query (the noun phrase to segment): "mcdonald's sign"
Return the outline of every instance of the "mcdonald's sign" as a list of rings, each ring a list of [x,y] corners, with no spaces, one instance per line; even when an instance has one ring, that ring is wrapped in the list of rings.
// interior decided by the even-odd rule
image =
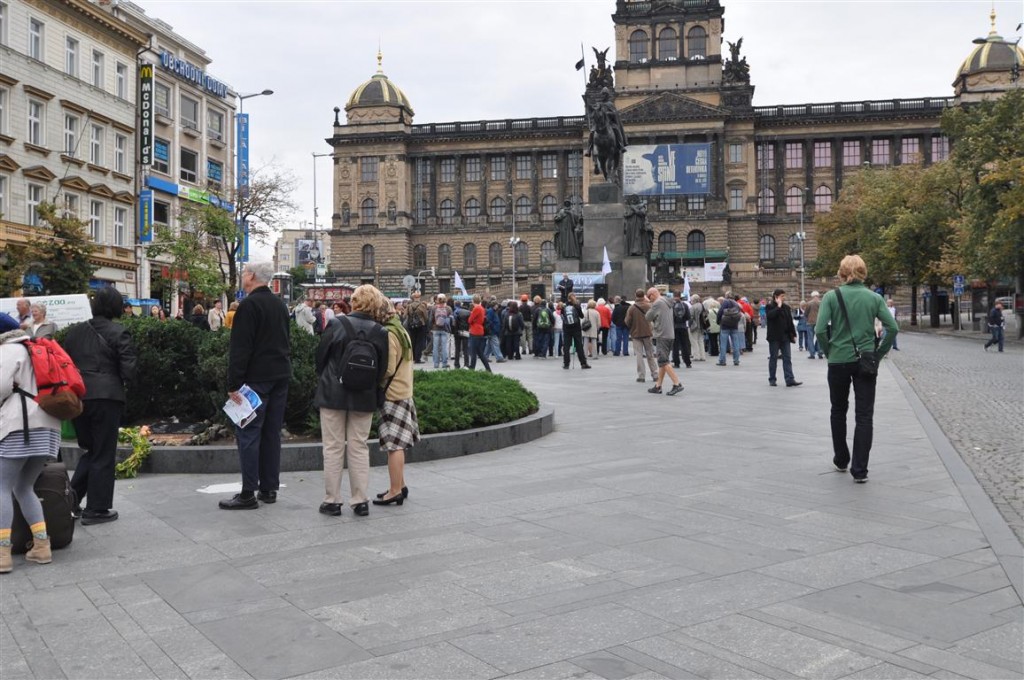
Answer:
[[[152,64],[142,63],[139,69],[140,76],[139,95],[139,116],[140,122],[138,131],[139,137],[139,153],[140,163],[144,169],[152,164],[153,157],[154,132],[153,125],[154,103],[154,68]]]

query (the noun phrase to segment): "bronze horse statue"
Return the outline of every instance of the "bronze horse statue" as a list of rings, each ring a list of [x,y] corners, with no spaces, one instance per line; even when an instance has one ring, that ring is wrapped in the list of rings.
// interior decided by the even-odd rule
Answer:
[[[593,174],[602,174],[605,180],[619,185],[620,147],[618,139],[607,114],[600,106],[593,110],[593,158],[594,162]]]

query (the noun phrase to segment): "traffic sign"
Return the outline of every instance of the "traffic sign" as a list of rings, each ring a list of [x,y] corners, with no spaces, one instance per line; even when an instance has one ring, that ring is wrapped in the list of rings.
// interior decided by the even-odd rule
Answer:
[[[402,282],[404,287],[409,290],[415,288],[417,281],[416,277],[410,274],[404,277]]]
[[[965,284],[965,275],[954,275],[953,280],[954,286],[962,289]]]
[[[962,284],[955,284],[953,288],[954,296],[962,296],[964,293],[964,288]]]

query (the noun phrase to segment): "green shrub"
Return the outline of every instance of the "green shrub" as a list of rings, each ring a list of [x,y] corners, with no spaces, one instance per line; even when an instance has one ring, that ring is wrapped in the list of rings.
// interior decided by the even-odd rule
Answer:
[[[456,371],[414,371],[414,395],[421,434],[458,431],[487,426],[512,421],[534,413],[538,410],[537,396],[525,389],[519,381],[493,373],[460,370]]]

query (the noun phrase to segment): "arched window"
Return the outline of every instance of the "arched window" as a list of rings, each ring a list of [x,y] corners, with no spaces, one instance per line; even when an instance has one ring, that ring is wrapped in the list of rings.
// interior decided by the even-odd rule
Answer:
[[[395,201],[390,201],[388,205],[387,216],[388,222],[394,224],[397,220],[397,207]]]
[[[529,257],[529,246],[525,241],[521,241],[516,243],[514,248],[515,262],[517,268],[521,271],[528,267]]]
[[[362,247],[362,269],[372,271],[375,265],[374,248],[371,244],[367,244]]]
[[[554,266],[556,254],[554,245],[552,241],[543,241],[540,249],[541,257],[541,263],[542,267],[550,265],[550,266]]]
[[[528,217],[532,209],[532,202],[527,196],[522,196],[515,200],[515,217]]]
[[[675,233],[672,231],[667,230],[660,233],[658,237],[658,249],[660,253],[672,252],[676,251],[677,245],[677,241]]]
[[[500,269],[502,261],[502,247],[500,243],[492,242],[489,247],[488,257],[489,263],[489,267],[492,269]]]
[[[707,34],[704,28],[699,26],[695,26],[687,32],[687,54],[690,59],[698,58],[702,59],[707,57]]]
[[[475,198],[469,198],[465,204],[465,216],[471,218],[479,217],[481,210],[480,202]]]
[[[831,211],[833,195],[831,189],[825,185],[821,185],[815,190],[814,194],[815,212],[826,213]]]
[[[416,204],[416,221],[423,224],[430,215],[431,211],[429,199],[419,199]]]
[[[541,211],[542,217],[545,219],[552,219],[557,212],[558,206],[557,200],[553,196],[549,195],[542,198]]]
[[[648,47],[649,41],[648,36],[643,30],[636,30],[630,36],[628,41],[629,59],[630,63],[642,63],[648,60]]]
[[[665,28],[658,34],[658,58],[661,60],[676,60],[678,57],[678,33],[672,28]]]
[[[350,222],[351,216],[351,212],[349,204],[345,201],[342,205],[341,215],[343,224],[348,225]]]
[[[759,240],[759,259],[762,261],[774,261],[775,257],[775,238],[769,234],[763,234]]]
[[[361,203],[360,210],[360,224],[375,224],[377,219],[377,204],[375,200],[371,198],[367,198]]]
[[[800,258],[800,238],[798,234],[791,234],[788,239],[788,249],[789,253],[788,255],[790,262],[799,262]]]
[[[468,270],[475,270],[477,266],[477,249],[475,243],[466,243],[463,249],[463,256],[464,268]]]
[[[427,254],[426,245],[419,244],[413,247],[413,265],[415,269],[425,269],[427,266]]]
[[[438,269],[443,270],[451,270],[451,247],[447,244],[442,244],[438,246]]]
[[[501,197],[495,197],[490,204],[490,221],[495,222],[501,222],[505,219],[507,208],[505,199]]]
[[[686,250],[690,253],[699,253],[703,254],[706,249],[706,238],[704,232],[700,230],[694,230],[687,233]]]
[[[453,201],[449,199],[443,199],[439,206],[439,215],[442,224],[452,224],[455,211],[455,205]]]
[[[775,214],[775,200],[774,191],[771,189],[764,189],[758,193],[758,210],[759,214]]]
[[[789,188],[786,192],[786,214],[800,214],[802,207],[802,192],[800,188],[794,186]]]

